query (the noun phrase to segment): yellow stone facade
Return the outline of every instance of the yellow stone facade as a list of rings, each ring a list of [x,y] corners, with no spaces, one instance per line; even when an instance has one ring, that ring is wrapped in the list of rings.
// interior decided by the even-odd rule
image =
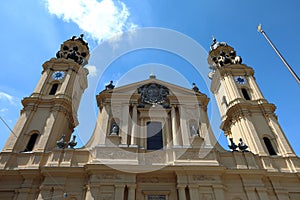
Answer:
[[[295,155],[278,122],[275,113],[275,106],[264,98],[254,78],[254,70],[242,63],[241,59],[229,45],[214,41],[208,56],[208,62],[212,70],[209,76],[211,80],[211,91],[215,96],[220,111],[222,122],[221,127],[228,139],[231,150],[225,150],[217,141],[211,129],[207,113],[208,98],[196,87],[189,89],[159,80],[153,74],[146,80],[115,88],[112,83],[96,96],[98,108],[98,117],[94,132],[85,146],[81,148],[72,148],[75,144],[71,136],[78,123],[77,112],[81,97],[88,86],[87,82],[88,70],[83,67],[89,59],[89,50],[86,42],[79,36],[63,42],[56,56],[43,64],[43,71],[39,82],[31,95],[22,100],[23,108],[20,117],[0,155],[0,199],[65,199],[88,200],[92,199],[107,200],[165,200],[228,199],[233,200],[300,199],[300,159]]]

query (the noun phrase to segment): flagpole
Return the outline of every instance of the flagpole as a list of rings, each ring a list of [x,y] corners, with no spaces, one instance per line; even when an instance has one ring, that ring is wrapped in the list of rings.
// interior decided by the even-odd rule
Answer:
[[[294,71],[283,57],[275,46],[272,42],[268,37],[265,32],[262,28],[261,24],[259,24],[257,30],[261,33],[271,46],[279,57],[284,64],[288,69],[293,76],[296,80],[298,83],[299,84],[300,84],[300,80],[296,73]]]

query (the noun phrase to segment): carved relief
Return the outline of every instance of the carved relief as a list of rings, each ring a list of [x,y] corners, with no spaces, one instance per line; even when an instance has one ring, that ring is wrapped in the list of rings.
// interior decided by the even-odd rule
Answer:
[[[167,95],[169,94],[169,89],[164,86],[153,83],[142,86],[138,90],[138,91],[141,95],[141,102],[144,103],[155,105],[156,104],[161,104],[165,103],[167,99]]]

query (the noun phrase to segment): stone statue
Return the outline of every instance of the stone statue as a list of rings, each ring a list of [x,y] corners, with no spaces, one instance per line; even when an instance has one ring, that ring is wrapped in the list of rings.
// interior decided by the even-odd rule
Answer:
[[[66,147],[67,143],[66,141],[65,143],[65,135],[62,135],[61,139],[58,141],[57,140],[57,144],[58,148],[64,149]]]
[[[115,85],[114,87],[113,82],[112,79],[108,85],[105,85],[105,90],[110,90],[114,89]]]
[[[236,149],[239,147],[233,142],[233,138],[229,138],[230,142],[230,145],[227,146],[233,151],[238,151]]]
[[[245,150],[249,147],[243,142],[242,138],[239,139],[240,143],[239,142],[238,146],[240,150],[240,151],[245,152],[250,152],[247,150]]]
[[[198,87],[197,87],[195,83],[192,83],[193,87],[193,89],[192,87],[193,91],[198,92],[200,92]]]
[[[72,140],[68,143],[69,147],[73,149],[77,144],[77,142],[75,142],[76,137],[74,134]]]
[[[192,124],[190,128],[190,133],[192,137],[199,137],[199,132],[197,128],[196,128],[194,124]]]
[[[112,126],[110,135],[119,135],[119,125],[118,127],[117,123],[114,122]]]

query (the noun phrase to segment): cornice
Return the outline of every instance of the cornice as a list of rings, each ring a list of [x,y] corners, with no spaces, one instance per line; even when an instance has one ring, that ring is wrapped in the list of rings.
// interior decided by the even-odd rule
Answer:
[[[226,66],[218,69],[219,72],[221,76],[233,75],[236,76],[253,76],[255,72],[254,71],[252,68],[244,64],[231,64],[233,65]]]
[[[80,65],[71,59],[59,58],[52,58],[48,61],[44,62],[42,66],[43,66],[44,71],[48,70],[46,69],[55,70],[66,70],[71,69],[75,71],[76,72],[78,72],[81,66],[82,65]]]
[[[231,125],[234,122],[246,117],[246,116],[250,116],[254,114],[261,114],[265,117],[272,116],[272,115],[276,117],[275,113],[276,107],[275,105],[267,102],[261,102],[260,100],[256,100],[248,101],[243,100],[236,104],[234,104],[228,108],[228,109],[225,116],[226,116],[223,121],[220,128],[224,130],[228,129]]]

